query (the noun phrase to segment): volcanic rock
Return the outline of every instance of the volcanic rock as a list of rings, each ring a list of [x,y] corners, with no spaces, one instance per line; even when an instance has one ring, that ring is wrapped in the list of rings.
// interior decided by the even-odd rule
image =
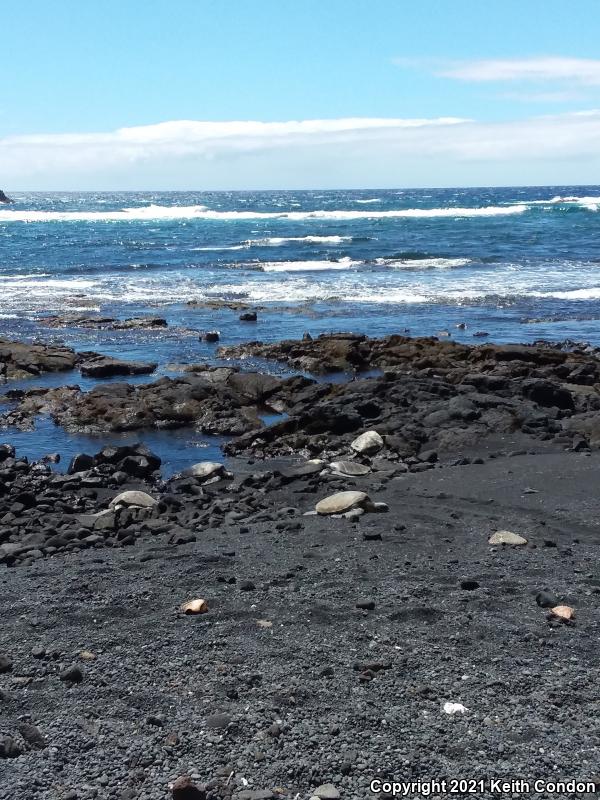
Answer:
[[[107,356],[99,356],[94,359],[81,364],[80,369],[82,375],[86,377],[99,378],[103,378],[115,376],[136,375],[150,374],[156,369],[157,364],[153,363],[129,362]]]

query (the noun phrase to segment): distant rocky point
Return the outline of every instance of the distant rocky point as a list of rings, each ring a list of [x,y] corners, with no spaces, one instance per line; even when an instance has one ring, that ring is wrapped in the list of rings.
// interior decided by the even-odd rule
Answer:
[[[15,202],[5,194],[4,191],[0,190],[0,203],[11,204],[9,203]]]

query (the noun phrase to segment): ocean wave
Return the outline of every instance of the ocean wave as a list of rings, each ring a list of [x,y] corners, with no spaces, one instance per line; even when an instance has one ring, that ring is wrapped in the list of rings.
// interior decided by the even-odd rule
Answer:
[[[341,270],[350,269],[359,265],[363,262],[353,260],[349,258],[343,258],[338,261],[318,260],[296,261],[262,262],[260,266],[263,272],[293,272],[316,271]]]
[[[200,205],[184,206],[167,206],[151,205],[141,208],[127,208],[110,212],[90,211],[82,212],[74,211],[0,210],[0,222],[110,222],[196,220],[219,221],[239,221],[257,219],[281,219],[293,221],[316,220],[338,220],[348,221],[364,219],[456,218],[491,217],[519,214],[524,212],[528,206],[521,204],[504,206],[487,206],[471,208],[465,207],[421,208],[365,211],[338,210],[290,211],[272,212],[250,211],[214,211]]]
[[[385,266],[390,268],[411,270],[426,269],[449,269],[461,267],[471,263],[471,259],[465,258],[406,258],[402,259],[381,257],[374,260],[377,265]]]
[[[557,195],[550,199],[546,200],[538,200],[520,201],[519,204],[525,207],[532,206],[558,206],[562,205],[573,206],[578,206],[587,210],[596,211],[600,209],[600,196],[565,196]]]
[[[346,242],[352,242],[353,236],[344,236],[332,235],[330,236],[308,235],[299,237],[270,237],[259,239],[254,239],[246,240],[244,244],[250,246],[278,246],[290,243],[323,244],[340,244]]]
[[[369,204],[379,202],[381,202],[381,198],[371,198],[369,199],[358,199],[353,202],[355,202],[359,204]]]
[[[600,300],[600,287],[592,287],[569,290],[556,290],[545,292],[528,292],[527,296],[542,298],[546,298],[566,300]]]
[[[249,245],[246,243],[243,244],[226,246],[204,246],[194,247],[190,248],[190,251],[220,252],[221,251],[236,251],[248,249]]]
[[[30,210],[0,210],[0,222],[103,222],[126,221],[152,221],[186,219],[194,219],[206,212],[206,207],[201,205],[183,206],[164,206],[152,204],[145,207],[126,208],[113,211],[52,211]]]

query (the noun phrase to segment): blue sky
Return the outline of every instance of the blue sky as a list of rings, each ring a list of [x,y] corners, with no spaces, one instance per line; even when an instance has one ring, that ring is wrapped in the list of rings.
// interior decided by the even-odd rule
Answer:
[[[3,77],[0,87],[0,183],[16,189],[141,188],[236,188],[503,184],[510,183],[600,183],[600,9],[597,0],[520,0],[418,0],[304,0],[295,3],[282,0],[94,0],[24,0],[3,7]],[[278,123],[353,120],[351,124],[256,129],[246,123]]]

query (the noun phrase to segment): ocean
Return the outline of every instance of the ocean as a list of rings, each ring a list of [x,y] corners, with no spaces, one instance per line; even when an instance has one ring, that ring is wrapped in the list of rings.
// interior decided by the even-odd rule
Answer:
[[[600,186],[333,191],[81,193],[16,193],[12,205],[0,206],[0,336],[59,341],[81,350],[97,350],[126,358],[159,361],[159,374],[173,374],[171,364],[214,361],[216,345],[201,342],[198,331],[219,330],[222,343],[231,344],[251,339],[268,341],[330,331],[349,330],[375,336],[408,331],[412,335],[449,335],[457,341],[531,342],[537,339],[574,339],[600,345]],[[51,315],[94,314],[122,318],[151,314],[166,317],[170,327],[157,330],[92,330],[75,326],[51,327],[43,319]],[[259,307],[257,323],[240,323],[238,311],[202,305],[211,300],[239,301]],[[58,445],[47,422],[45,435],[37,439],[36,447]],[[65,382],[65,375],[45,377],[46,384]]]

